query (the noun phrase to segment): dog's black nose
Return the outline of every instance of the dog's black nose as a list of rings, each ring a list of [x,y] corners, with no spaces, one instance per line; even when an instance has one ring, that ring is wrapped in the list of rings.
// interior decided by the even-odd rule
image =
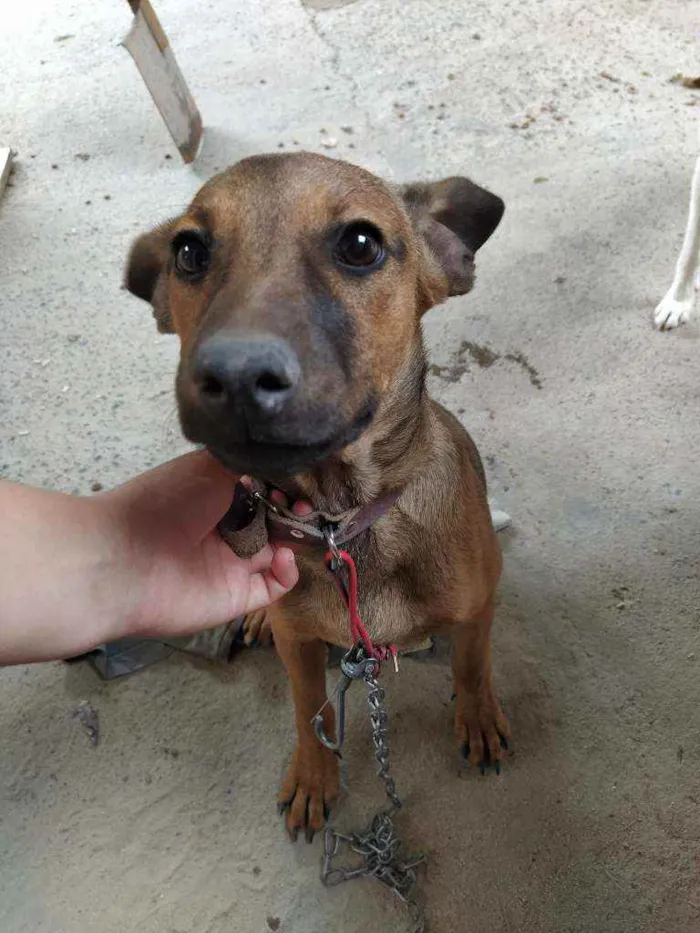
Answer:
[[[231,407],[246,407],[254,413],[269,416],[279,413],[295,392],[300,376],[300,367],[297,355],[286,342],[273,336],[259,335],[238,336],[219,334],[204,341],[197,349],[193,363],[193,374],[202,406],[212,415],[222,414]]]

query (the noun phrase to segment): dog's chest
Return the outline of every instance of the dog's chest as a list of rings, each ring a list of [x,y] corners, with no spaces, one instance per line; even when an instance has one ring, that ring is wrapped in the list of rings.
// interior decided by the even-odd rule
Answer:
[[[411,648],[421,643],[429,629],[435,601],[432,585],[425,586],[427,581],[438,583],[428,567],[422,574],[405,553],[385,553],[376,544],[369,548],[350,548],[356,566],[358,609],[363,623],[376,645],[396,645],[400,648]],[[348,607],[341,596],[338,582],[327,569],[315,562],[311,564],[302,563],[300,585],[287,601],[294,615],[294,625],[299,630],[333,644],[350,646],[352,642]],[[340,581],[347,587],[349,580],[347,567],[338,571]]]
[[[396,580],[378,581],[374,575],[360,575],[358,585],[358,605],[360,617],[374,643],[378,645],[396,645],[400,648],[413,647],[424,640],[429,614],[417,601],[408,597]],[[311,587],[304,587],[304,592],[297,597],[289,608],[293,611],[295,628],[305,634],[317,637],[331,644],[350,647],[352,642],[349,611],[341,596],[337,586],[329,574],[318,578]]]

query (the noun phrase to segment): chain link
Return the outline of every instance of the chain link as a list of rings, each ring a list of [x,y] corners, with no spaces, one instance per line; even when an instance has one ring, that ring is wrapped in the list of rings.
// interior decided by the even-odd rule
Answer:
[[[412,895],[416,880],[416,868],[425,862],[425,855],[402,858],[400,854],[402,843],[395,831],[393,818],[403,805],[389,771],[388,721],[384,691],[377,682],[378,665],[366,665],[361,676],[366,686],[375,756],[379,766],[378,774],[383,784],[390,806],[376,813],[366,831],[348,834],[338,832],[329,824],[325,830],[324,853],[321,877],[324,884],[330,886],[358,878],[374,878],[386,886],[409,908],[412,924],[412,933],[426,933],[426,923],[423,908]],[[334,860],[343,845],[361,858],[356,867],[334,867]]]

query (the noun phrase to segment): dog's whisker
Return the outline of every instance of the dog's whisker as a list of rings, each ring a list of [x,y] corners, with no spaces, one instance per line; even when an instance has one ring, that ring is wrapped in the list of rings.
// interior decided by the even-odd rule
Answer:
[[[180,437],[180,432],[177,406],[169,405],[163,416],[161,424],[161,440],[166,445],[176,437]]]

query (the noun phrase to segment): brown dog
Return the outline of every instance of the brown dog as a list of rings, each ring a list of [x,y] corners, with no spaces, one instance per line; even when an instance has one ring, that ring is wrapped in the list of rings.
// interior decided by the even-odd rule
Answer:
[[[408,647],[434,632],[453,634],[457,740],[471,764],[499,768],[509,730],[492,687],[490,632],[501,559],[487,504],[484,473],[476,448],[459,421],[426,395],[426,366],[420,320],[426,309],[473,287],[474,254],[496,229],[503,212],[503,201],[463,177],[395,189],[358,167],[310,153],[248,158],[206,183],[183,215],[138,238],[131,251],[126,281],[132,293],[152,303],[159,330],[177,333],[182,345],[176,390],[182,427],[189,440],[207,447],[236,473],[248,473],[334,514],[396,492],[399,500],[376,522],[346,546],[359,570],[361,615],[375,642]],[[297,744],[280,796],[292,838],[303,828],[309,838],[322,827],[338,790],[338,759],[317,740],[310,721],[326,701],[325,642],[350,647],[348,616],[328,575],[321,549],[299,555],[300,585],[270,612],[275,643],[290,679],[296,711]],[[327,733],[334,732],[331,706],[324,711]]]

